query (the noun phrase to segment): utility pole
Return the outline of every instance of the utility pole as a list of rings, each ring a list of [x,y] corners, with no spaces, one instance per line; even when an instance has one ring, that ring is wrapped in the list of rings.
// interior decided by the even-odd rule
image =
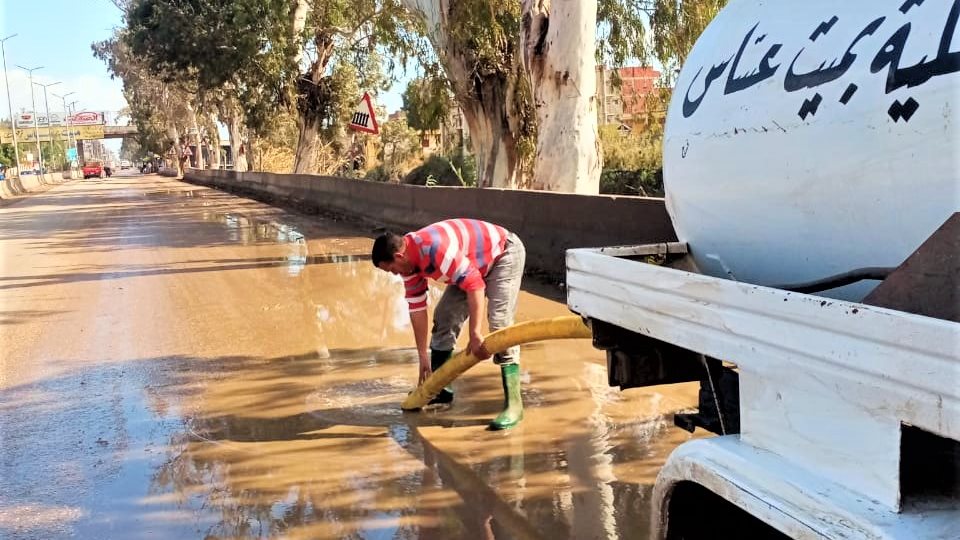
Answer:
[[[15,166],[17,171],[17,175],[19,176],[20,166],[20,160],[17,135],[16,124],[13,113],[9,82],[7,72],[5,57],[5,50],[4,45],[5,41],[18,35],[19,34],[14,34],[0,40],[0,55],[2,55],[5,83],[11,126],[16,161]]]
[[[33,83],[44,88],[44,100],[47,123],[48,128],[47,128],[50,139],[48,149],[52,147],[54,139],[53,132],[53,128],[54,130],[52,119],[50,115],[49,110],[47,94],[47,87],[61,84],[62,81],[58,81],[56,82],[47,84]]]
[[[29,76],[31,93],[32,111],[34,122],[38,159],[40,166],[40,173],[42,176],[44,167],[42,152],[40,144],[40,140],[37,117],[32,75],[33,71],[40,70],[44,66],[40,66],[33,68],[26,68],[17,64],[20,69],[27,71]]]
[[[59,98],[62,100],[67,130],[67,149],[73,147],[72,134],[71,114],[67,103],[66,98],[76,93],[77,92],[70,92],[63,95],[59,95],[53,94],[54,96]],[[68,157],[67,161],[70,161]]]

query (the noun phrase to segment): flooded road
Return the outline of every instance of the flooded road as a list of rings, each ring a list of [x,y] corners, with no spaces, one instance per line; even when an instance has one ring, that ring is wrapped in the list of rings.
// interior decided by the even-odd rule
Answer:
[[[362,226],[288,212],[220,192],[154,176],[71,182],[0,209],[0,539],[78,538],[644,538],[649,527],[649,497],[657,471],[671,449],[691,436],[673,426],[670,414],[696,404],[696,386],[682,385],[622,391],[607,386],[603,355],[585,340],[532,344],[522,349],[525,419],[514,431],[490,432],[485,427],[503,403],[497,367],[485,361],[456,381],[456,403],[417,414],[401,414],[399,403],[417,382],[416,356],[399,278],[376,270],[369,261],[370,231]],[[542,294],[522,293],[518,321],[569,314],[565,306]]]

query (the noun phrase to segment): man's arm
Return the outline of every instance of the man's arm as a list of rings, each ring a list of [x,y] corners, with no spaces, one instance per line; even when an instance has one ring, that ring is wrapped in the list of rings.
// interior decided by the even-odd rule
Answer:
[[[413,328],[419,360],[419,383],[422,383],[432,373],[429,353],[428,348],[428,323],[427,312],[424,308],[423,310],[415,311],[409,313],[411,324]]]
[[[484,360],[492,355],[483,346],[483,337],[481,333],[481,320],[484,304],[484,288],[465,291],[468,303],[470,341],[467,350],[480,360]]]
[[[405,298],[408,303],[410,320],[413,328],[419,361],[419,380],[421,384],[431,373],[430,357],[428,351],[428,331],[427,300],[428,284],[426,279],[421,274],[412,274],[403,277],[405,289]]]
[[[484,306],[485,284],[479,270],[465,257],[461,257],[458,263],[450,266],[447,275],[450,279],[450,283],[459,287],[466,293],[468,304],[470,341],[467,350],[480,360],[488,359],[490,355],[482,345],[483,339],[481,332],[481,320]]]

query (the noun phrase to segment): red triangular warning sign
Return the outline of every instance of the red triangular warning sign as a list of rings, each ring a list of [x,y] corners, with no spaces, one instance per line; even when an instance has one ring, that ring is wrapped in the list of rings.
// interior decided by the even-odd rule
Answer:
[[[349,125],[352,129],[368,133],[375,134],[379,134],[379,127],[376,119],[371,97],[365,92],[357,108],[353,114]]]

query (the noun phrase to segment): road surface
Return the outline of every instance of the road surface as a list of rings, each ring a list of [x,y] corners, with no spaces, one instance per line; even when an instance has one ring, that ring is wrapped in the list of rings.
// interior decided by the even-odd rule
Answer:
[[[456,381],[457,401],[451,406],[414,414],[401,414],[398,404],[417,381],[416,359],[399,279],[374,268],[369,260],[370,230],[360,225],[280,210],[254,201],[170,179],[125,172],[110,179],[74,181],[0,207],[0,538],[236,538],[277,536],[297,538],[644,538],[649,524],[649,496],[656,473],[669,451],[690,436],[672,426],[669,414],[696,403],[696,388],[689,385],[620,391],[607,385],[603,356],[585,340],[524,346],[522,357],[526,419],[516,430],[487,432],[485,423],[499,412],[502,396],[497,368],[486,361]],[[518,320],[569,314],[543,287],[530,282],[519,303]]]

